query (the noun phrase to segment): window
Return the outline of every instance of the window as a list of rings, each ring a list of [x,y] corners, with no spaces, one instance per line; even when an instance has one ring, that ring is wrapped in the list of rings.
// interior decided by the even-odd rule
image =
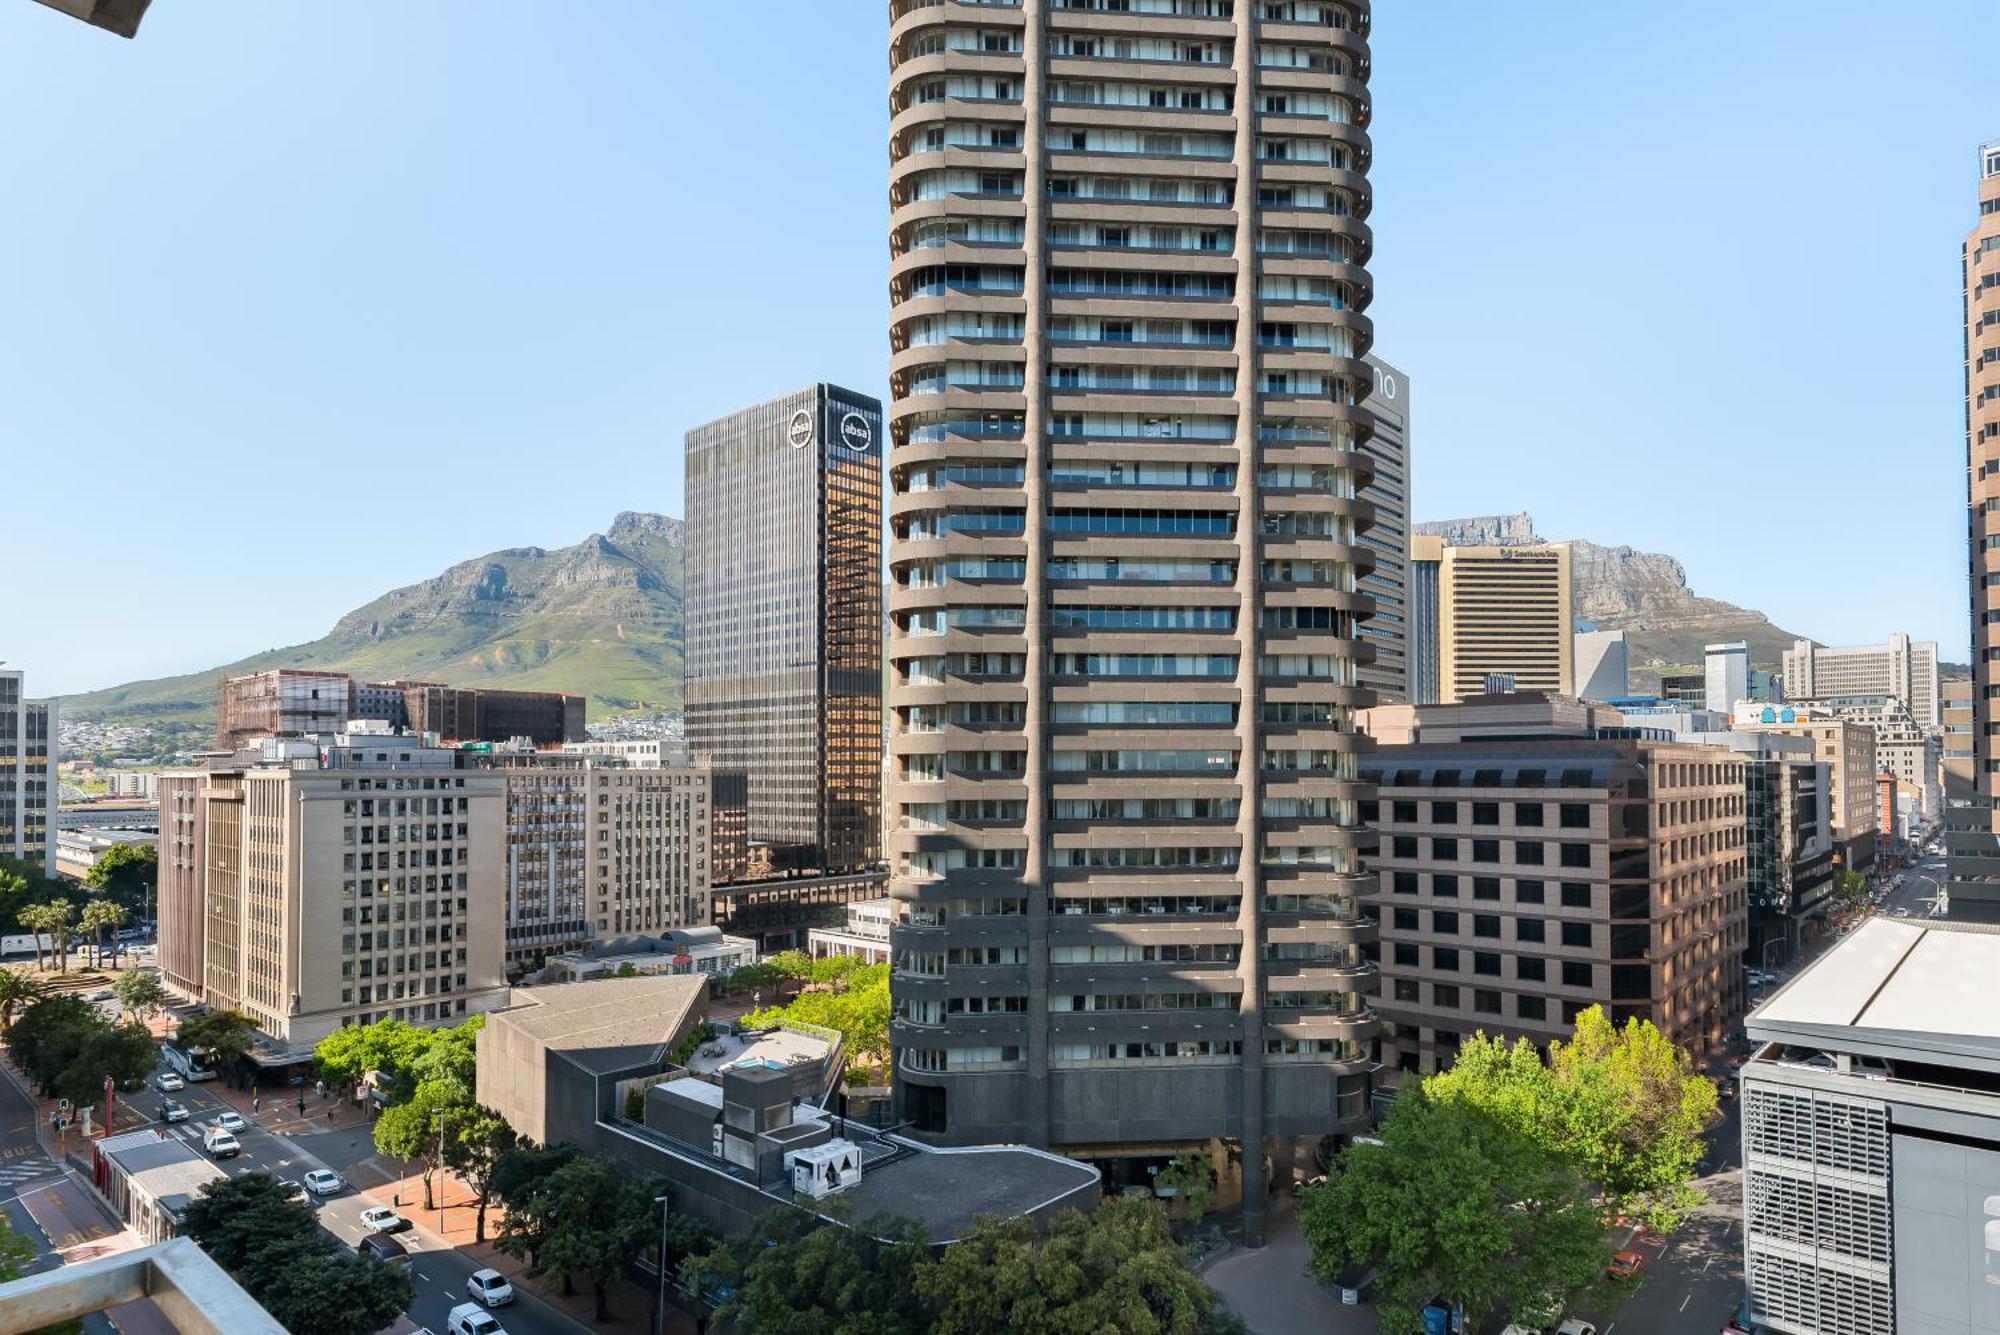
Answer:
[[[1472,824],[1484,826],[1496,826],[1500,823],[1499,806],[1498,802],[1473,802],[1472,807]]]
[[[1577,947],[1589,947],[1591,943],[1591,927],[1589,923],[1573,922],[1563,922],[1561,926],[1561,941],[1564,946]]]
[[[1434,823],[1447,824],[1457,823],[1457,803],[1452,801],[1438,801],[1432,803],[1432,819]]]
[[[1500,881],[1498,877],[1475,877],[1473,883],[1473,897],[1477,900],[1486,900],[1497,901],[1501,898]]]
[[[1401,967],[1417,967],[1419,963],[1418,949],[1415,945],[1407,943],[1395,943],[1394,948],[1394,963]]]
[[[1546,925],[1543,920],[1532,918],[1516,918],[1516,937],[1517,941],[1540,943],[1546,940]]]
[[[1397,930],[1414,931],[1419,929],[1418,911],[1412,908],[1404,907],[1398,907],[1394,909],[1393,924]]]
[[[1497,864],[1500,860],[1500,841],[1493,839],[1474,839],[1472,843],[1472,860],[1476,863]]]
[[[1591,887],[1588,883],[1563,882],[1561,888],[1561,905],[1566,908],[1591,908]]]
[[[1560,845],[1560,862],[1562,866],[1570,868],[1587,868],[1591,865],[1589,844],[1566,842]]]
[[[1475,974],[1493,977],[1501,977],[1501,956],[1495,952],[1475,952],[1473,958],[1473,966]]]
[[[1393,820],[1399,824],[1415,824],[1419,818],[1417,803],[1413,801],[1397,800],[1392,803]]]
[[[1414,858],[1419,857],[1417,839],[1413,836],[1408,836],[1398,835],[1393,838],[1392,855],[1399,858]]]
[[[1590,808],[1588,804],[1564,802],[1560,806],[1560,826],[1566,829],[1588,829],[1590,825]]]
[[[1458,842],[1455,838],[1441,837],[1432,839],[1432,857],[1439,860],[1456,860],[1458,856]]]
[[[1454,911],[1444,911],[1440,910],[1432,912],[1432,927],[1435,932],[1446,934],[1457,934],[1459,930],[1459,921],[1458,914]]]
[[[1546,1019],[1546,1003],[1544,998],[1537,996],[1523,996],[1516,997],[1517,1014],[1520,1019],[1541,1021]]]
[[[1434,968],[1446,971],[1456,971],[1460,968],[1459,953],[1456,948],[1442,947],[1434,947],[1432,951]]]
[[[1542,803],[1515,803],[1515,821],[1518,826],[1539,827],[1544,824],[1543,807]]]
[[[1516,902],[1523,904],[1541,904],[1545,902],[1545,883],[1539,880],[1517,880],[1515,888]]]
[[[1516,863],[1535,866],[1545,865],[1545,845],[1539,841],[1516,841],[1515,846]]]
[[[1458,985],[1444,984],[1432,984],[1433,1004],[1440,1007],[1455,1009],[1461,1004]]]
[[[1537,957],[1522,957],[1516,959],[1516,977],[1523,981],[1546,982],[1546,961]]]
[[[1442,897],[1459,897],[1458,876],[1451,874],[1434,874],[1432,878],[1432,891],[1435,896]]]
[[[1418,877],[1415,872],[1394,872],[1393,879],[1393,892],[1397,894],[1417,894],[1419,889]]]
[[[1393,993],[1395,1002],[1415,1004],[1420,1003],[1420,985],[1415,980],[1405,979],[1395,979]]]
[[[1498,914],[1475,914],[1473,921],[1473,933],[1475,937],[1498,939],[1501,934],[1501,920]]]
[[[1593,969],[1589,963],[1577,961],[1565,961],[1562,966],[1562,985],[1569,987],[1587,988],[1593,985]]]
[[[1592,1003],[1580,1001],[1565,1001],[1561,1004],[1564,1023],[1574,1025],[1582,1012],[1589,1007]]]
[[[1501,993],[1495,990],[1474,989],[1473,1007],[1476,1013],[1498,1015],[1502,1013]]]

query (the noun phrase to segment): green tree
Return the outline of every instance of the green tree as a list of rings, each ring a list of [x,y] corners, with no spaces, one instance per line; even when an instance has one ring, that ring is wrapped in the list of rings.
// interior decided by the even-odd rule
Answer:
[[[209,1183],[186,1207],[180,1231],[200,1245],[218,1265],[248,1279],[252,1257],[266,1246],[313,1239],[319,1229],[311,1210],[287,1198],[271,1174],[257,1172]]]
[[[518,1136],[503,1117],[481,1105],[448,1123],[446,1146],[446,1165],[475,1191],[476,1217],[476,1244],[486,1241],[486,1211],[495,1193],[495,1181],[500,1163],[519,1143]]]
[[[1212,1159],[1204,1153],[1192,1151],[1177,1155],[1155,1178],[1155,1191],[1171,1191],[1176,1206],[1188,1216],[1198,1216],[1206,1212],[1213,1197],[1216,1181],[1216,1172]]]
[[[321,1079],[336,1087],[355,1087],[371,1072],[381,1072],[388,1083],[391,1098],[406,1097],[414,1087],[413,1066],[435,1040],[435,1033],[391,1018],[369,1024],[336,1029],[314,1047],[314,1060]]]
[[[325,1335],[373,1335],[393,1323],[413,1301],[412,1279],[395,1266],[323,1245],[311,1250],[299,1249],[289,1264],[271,1264],[257,1297],[272,1317],[289,1330]]]
[[[112,847],[99,857],[84,878],[85,886],[125,909],[131,917],[150,916],[154,890],[157,883],[157,847],[150,845],[119,844]]]
[[[476,1043],[485,1021],[485,1015],[476,1015],[457,1025],[425,1031],[428,1037],[427,1045],[409,1063],[408,1074],[412,1086],[430,1081],[443,1081],[459,1086],[469,1099],[476,1085]]]
[[[20,910],[19,917],[22,926],[36,935],[37,967],[41,967],[44,952],[41,940],[42,935],[50,938],[49,955],[52,964],[61,972],[67,972],[69,945],[75,922],[75,906],[67,898],[59,898],[30,905]]]
[[[73,995],[44,996],[29,1004],[5,1034],[5,1043],[12,1061],[37,1085],[43,1096],[55,1096],[57,1083],[94,1037],[111,1027],[90,1004]]]
[[[379,1153],[420,1163],[424,1190],[424,1209],[434,1208],[434,1176],[444,1163],[440,1155],[453,1119],[474,1117],[478,1110],[467,1091],[451,1081],[428,1081],[418,1085],[408,1100],[385,1107],[374,1122],[374,1143]]]
[[[558,1170],[579,1156],[572,1145],[542,1147],[524,1142],[501,1154],[494,1167],[491,1186],[493,1196],[507,1208],[496,1245],[502,1252],[537,1264],[551,1224],[547,1183]]]
[[[1853,907],[1865,902],[1868,894],[1868,881],[1865,874],[1851,869],[1842,869],[1836,872],[1834,883],[1834,897],[1845,906]]]
[[[93,897],[83,905],[78,925],[79,931],[94,953],[93,967],[102,967],[104,950],[109,942],[115,948],[117,930],[130,921],[131,913],[121,905],[109,899]]]
[[[844,981],[829,984],[834,990],[805,992],[782,1007],[768,1007],[743,1016],[741,1024],[753,1028],[774,1026],[785,1020],[814,1024],[837,1030],[843,1037],[846,1060],[850,1070],[886,1059],[891,1008],[888,981],[888,964],[859,966],[846,974]]]
[[[1463,1044],[1451,1069],[1425,1080],[1425,1091],[1434,1098],[1463,1100],[1484,1109],[1553,1152],[1569,1157],[1588,1181],[1596,1184],[1609,1208],[1635,1215],[1663,1231],[1677,1227],[1701,1198],[1692,1185],[1705,1147],[1702,1137],[1717,1107],[1716,1087],[1651,1022],[1634,1019],[1615,1030],[1600,1006],[1579,1014],[1571,1040],[1552,1044],[1547,1063],[1524,1039],[1512,1046],[1479,1035]]]
[[[1441,1294],[1477,1319],[1497,1307],[1518,1316],[1544,1304],[1553,1292],[1567,1297],[1592,1280],[1603,1257],[1602,1227],[1589,1193],[1572,1165],[1496,1115],[1466,1100],[1432,1098],[1421,1086],[1399,1096],[1377,1144],[1352,1145],[1342,1152],[1326,1185],[1305,1192],[1300,1213],[1301,1230],[1312,1250],[1311,1269],[1322,1282],[1333,1282],[1349,1264],[1380,1264],[1378,1313],[1384,1335],[1414,1335],[1422,1330],[1421,1307]]]
[[[1090,1215],[1065,1211],[1042,1237],[1028,1219],[981,1220],[937,1259],[920,1265],[915,1287],[935,1313],[928,1329],[946,1335],[1002,1330],[1030,1335],[1065,1335],[1070,1332],[1116,1332],[1134,1335],[1198,1335],[1241,1328],[1217,1304],[1172,1237],[1164,1211],[1153,1200],[1114,1197]]]
[[[134,970],[122,974],[113,985],[114,995],[129,1017],[141,1021],[168,1005],[169,997],[157,975],[149,972]]]
[[[29,930],[19,917],[20,910],[31,905],[44,903],[67,896],[73,889],[71,884],[45,875],[41,867],[19,859],[0,857],[0,932],[11,933]]]
[[[176,1042],[186,1051],[205,1053],[217,1069],[239,1063],[252,1049],[256,1026],[248,1016],[234,1010],[219,1010],[185,1020],[179,1025]]]
[[[717,1319],[770,1335],[917,1335],[932,1330],[932,1306],[915,1288],[927,1251],[921,1231],[907,1221],[873,1217],[850,1229],[787,1206],[765,1213],[750,1230],[684,1263],[683,1280],[701,1294],[727,1294],[716,1309]]]
[[[12,1025],[15,1008],[32,1002],[42,995],[42,985],[33,976],[22,970],[13,968],[0,968],[0,1030]]]
[[[70,1062],[57,1074],[50,1085],[51,1093],[72,1099],[78,1106],[102,1104],[104,1080],[109,1077],[117,1087],[144,1080],[156,1066],[160,1055],[151,1035],[144,1027],[130,1022],[114,1026],[95,1016],[96,1023],[88,1028]]]

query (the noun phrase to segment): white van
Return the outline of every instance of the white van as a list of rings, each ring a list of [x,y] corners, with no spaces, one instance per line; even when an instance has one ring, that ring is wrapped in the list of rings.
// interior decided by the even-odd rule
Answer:
[[[218,1159],[234,1157],[240,1153],[240,1144],[234,1135],[219,1127],[210,1127],[204,1134],[204,1148],[214,1157]]]
[[[507,1335],[499,1321],[478,1304],[467,1302],[452,1308],[447,1316],[446,1335]]]

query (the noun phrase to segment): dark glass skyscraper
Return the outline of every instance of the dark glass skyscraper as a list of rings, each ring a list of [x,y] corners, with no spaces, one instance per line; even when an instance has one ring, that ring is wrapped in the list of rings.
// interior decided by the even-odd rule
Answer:
[[[685,628],[685,712],[689,748],[719,770],[747,775],[748,838],[771,847],[776,865],[838,871],[864,868],[878,861],[882,723],[881,404],[874,399],[820,383],[695,428],[686,435],[687,534]]]

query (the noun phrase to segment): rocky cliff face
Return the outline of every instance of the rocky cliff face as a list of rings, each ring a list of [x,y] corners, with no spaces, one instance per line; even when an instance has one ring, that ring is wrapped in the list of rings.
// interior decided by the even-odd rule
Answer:
[[[1600,630],[1626,630],[1631,661],[1635,669],[1700,665],[1705,643],[1740,639],[1749,643],[1753,662],[1760,668],[1776,669],[1780,655],[1797,637],[1771,623],[1763,613],[1699,595],[1688,588],[1684,567],[1670,555],[1638,551],[1628,546],[1608,547],[1584,540],[1570,540],[1576,617],[1594,623]],[[1519,545],[1541,542],[1530,515],[1523,513],[1417,523],[1414,532],[1441,537],[1453,545]]]

